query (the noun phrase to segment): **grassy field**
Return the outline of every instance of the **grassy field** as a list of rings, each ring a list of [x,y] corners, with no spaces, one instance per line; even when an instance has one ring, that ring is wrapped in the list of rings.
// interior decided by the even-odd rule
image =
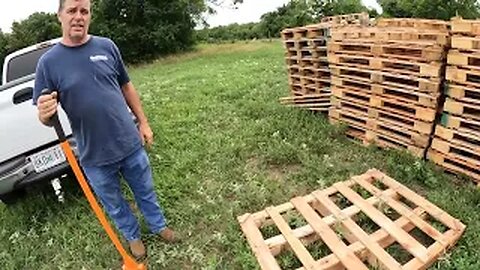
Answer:
[[[171,226],[180,232],[184,240],[180,245],[166,245],[146,233],[145,239],[149,252],[149,269],[259,269],[235,218],[247,212],[256,212],[268,206],[283,203],[296,195],[302,195],[373,168],[379,169],[407,185],[467,224],[467,230],[455,249],[441,258],[431,269],[480,269],[480,193],[465,181],[443,173],[437,168],[405,153],[364,147],[346,138],[340,129],[330,125],[324,115],[283,107],[276,100],[288,93],[286,72],[281,43],[275,42],[263,42],[200,46],[196,52],[164,59],[148,65],[130,68],[131,77],[141,94],[144,106],[156,136],[155,145],[149,151],[154,173],[155,186]],[[58,204],[49,189],[32,192],[26,199],[11,207],[0,206],[0,269],[119,269],[120,259],[91,212],[78,187],[72,182],[66,182],[66,204]],[[287,255],[280,259],[285,270],[299,265]]]

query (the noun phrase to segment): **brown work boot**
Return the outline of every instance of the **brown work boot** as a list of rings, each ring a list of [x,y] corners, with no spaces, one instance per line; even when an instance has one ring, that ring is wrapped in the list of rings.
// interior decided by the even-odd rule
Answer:
[[[161,239],[165,242],[170,243],[175,243],[179,242],[179,238],[178,237],[173,230],[169,228],[166,228],[160,232],[159,235]]]
[[[144,245],[142,241],[138,239],[136,240],[129,241],[129,244],[130,250],[133,256],[134,256],[136,260],[139,260],[143,259],[146,255],[146,250]]]

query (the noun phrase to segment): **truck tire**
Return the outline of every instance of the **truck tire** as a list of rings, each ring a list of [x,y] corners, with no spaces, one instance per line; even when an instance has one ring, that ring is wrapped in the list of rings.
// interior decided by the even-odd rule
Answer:
[[[0,200],[6,205],[11,205],[15,204],[18,200],[26,196],[26,190],[24,189],[18,189],[2,195],[0,195]]]

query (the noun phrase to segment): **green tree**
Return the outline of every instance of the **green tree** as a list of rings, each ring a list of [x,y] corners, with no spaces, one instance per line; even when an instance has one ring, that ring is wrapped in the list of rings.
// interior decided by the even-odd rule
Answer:
[[[12,31],[8,38],[7,50],[10,52],[16,50],[47,40],[61,36],[61,28],[55,13],[51,13],[35,12],[26,19],[19,22],[13,22],[11,29]]]
[[[332,16],[337,15],[355,13],[366,12],[369,10],[362,4],[361,0],[310,0],[311,9],[313,16],[317,19],[327,16]]]
[[[7,54],[7,37],[0,29],[0,74],[2,74],[4,60]],[[1,82],[1,78],[0,80]]]
[[[292,0],[287,4],[280,7],[275,11],[267,13],[261,16],[261,20],[259,28],[262,33],[264,37],[279,37],[282,30],[286,28],[301,26],[313,23],[314,21],[310,13],[310,6],[307,1],[297,0]]]
[[[411,17],[420,18],[439,19],[448,20],[458,15],[468,19],[472,19],[480,17],[480,8],[479,1],[475,0],[378,0],[379,4],[381,5],[384,12],[384,16],[391,17]]]
[[[159,55],[170,53],[189,48],[193,45],[193,29],[195,25],[192,12],[197,12],[202,8],[199,6],[191,5],[190,1],[181,0],[171,1],[166,1],[146,0],[142,1],[134,0],[124,0],[116,1],[105,0],[101,1],[97,1],[93,9],[92,33],[108,37],[115,41],[121,49],[126,62],[135,63],[151,59]]]

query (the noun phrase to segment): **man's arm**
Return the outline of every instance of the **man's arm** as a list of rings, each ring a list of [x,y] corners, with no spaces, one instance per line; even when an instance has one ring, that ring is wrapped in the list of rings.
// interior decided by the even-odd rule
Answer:
[[[130,81],[122,86],[122,91],[128,105],[137,119],[139,123],[139,130],[142,141],[143,144],[147,144],[149,147],[153,142],[153,133],[149,125],[148,120],[143,110],[140,98],[135,88]]]

